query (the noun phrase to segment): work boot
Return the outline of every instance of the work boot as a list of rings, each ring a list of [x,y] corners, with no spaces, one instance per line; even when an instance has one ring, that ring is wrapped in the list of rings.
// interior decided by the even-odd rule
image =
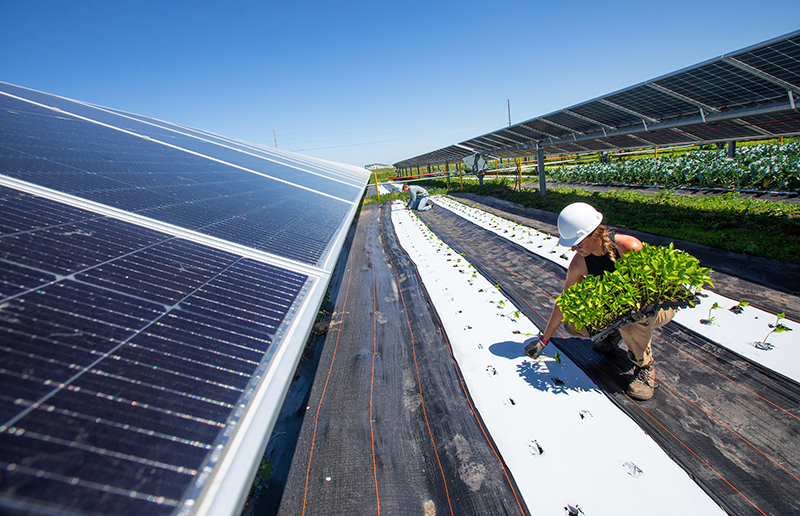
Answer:
[[[596,342],[594,346],[594,350],[600,353],[611,353],[617,350],[617,348],[621,339],[621,335],[618,330],[614,330],[602,339]]]
[[[649,400],[653,395],[656,387],[655,378],[655,370],[654,363],[652,360],[649,365],[642,367],[636,366],[634,372],[633,378],[628,387],[627,394],[633,399],[642,401]]]

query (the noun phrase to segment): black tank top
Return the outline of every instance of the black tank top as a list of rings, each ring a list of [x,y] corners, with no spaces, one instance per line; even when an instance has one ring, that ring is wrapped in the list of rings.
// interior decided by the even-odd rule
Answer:
[[[597,276],[601,276],[606,272],[613,272],[615,269],[615,261],[611,259],[611,257],[609,253],[600,256],[592,255],[585,256],[585,260],[589,275]],[[613,252],[616,260],[620,258],[620,254],[616,245],[613,245]],[[611,239],[614,243],[614,237],[612,234]]]

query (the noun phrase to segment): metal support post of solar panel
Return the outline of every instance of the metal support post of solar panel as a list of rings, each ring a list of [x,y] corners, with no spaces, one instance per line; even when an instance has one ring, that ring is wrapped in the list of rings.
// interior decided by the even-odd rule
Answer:
[[[0,83],[0,397],[0,512],[12,514],[237,514],[245,499],[369,176],[368,171],[255,145],[139,116]]]

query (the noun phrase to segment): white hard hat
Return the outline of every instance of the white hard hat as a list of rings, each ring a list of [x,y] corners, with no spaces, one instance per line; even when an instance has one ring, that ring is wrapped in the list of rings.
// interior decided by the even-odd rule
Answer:
[[[566,247],[572,247],[589,235],[599,226],[603,219],[603,215],[590,205],[582,202],[577,202],[569,205],[562,210],[558,216],[559,244]]]

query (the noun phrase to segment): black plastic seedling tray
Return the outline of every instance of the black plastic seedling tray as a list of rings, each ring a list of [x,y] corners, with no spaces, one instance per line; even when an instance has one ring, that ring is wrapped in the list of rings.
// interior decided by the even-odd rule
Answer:
[[[699,301],[696,296],[685,300],[651,305],[640,311],[633,312],[618,319],[606,327],[595,330],[588,329],[591,341],[597,341],[603,339],[611,332],[629,322],[636,322],[644,319],[654,314],[661,309],[668,309],[673,308],[678,309],[693,306]]]

